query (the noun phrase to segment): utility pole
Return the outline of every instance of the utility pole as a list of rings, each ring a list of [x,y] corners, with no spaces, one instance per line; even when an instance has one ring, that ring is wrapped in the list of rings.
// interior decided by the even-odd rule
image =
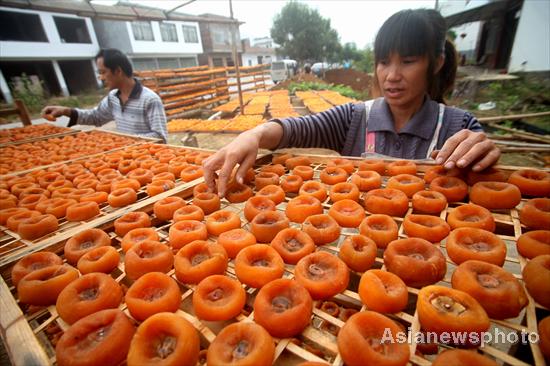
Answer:
[[[242,115],[244,111],[242,94],[240,76],[240,72],[238,58],[235,27],[238,27],[238,23],[233,23],[232,21],[231,25],[232,41],[232,50],[235,67],[237,83],[239,103],[240,107],[240,112]],[[234,21],[232,4],[232,0],[229,0],[230,14],[230,18]]]

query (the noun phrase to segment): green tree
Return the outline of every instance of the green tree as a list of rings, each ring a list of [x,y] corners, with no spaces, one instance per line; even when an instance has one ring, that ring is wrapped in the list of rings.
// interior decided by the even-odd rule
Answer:
[[[370,73],[374,72],[374,52],[372,48],[367,47],[363,50],[359,50],[359,58],[353,62],[353,67],[364,72]]]
[[[326,61],[333,62],[339,59],[342,47],[339,41],[339,35],[331,26],[330,20],[322,17],[317,10],[309,8],[306,4],[292,1],[284,6],[280,13],[275,16],[270,33],[274,41],[281,46],[279,52],[287,56],[300,62],[313,61]]]

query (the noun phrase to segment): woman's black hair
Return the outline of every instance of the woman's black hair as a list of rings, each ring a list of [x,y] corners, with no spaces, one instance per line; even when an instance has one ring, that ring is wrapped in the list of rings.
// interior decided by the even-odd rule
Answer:
[[[101,49],[97,55],[96,60],[99,58],[103,58],[103,64],[114,73],[118,67],[119,67],[126,76],[131,77],[133,73],[132,65],[129,59],[124,53],[117,49]]]
[[[374,47],[375,65],[389,57],[391,53],[396,53],[404,57],[409,56],[427,56],[429,61],[427,76],[428,93],[432,100],[443,103],[443,97],[452,90],[456,76],[457,64],[457,55],[455,47],[446,37],[447,28],[445,20],[438,11],[430,9],[415,9],[413,10],[404,10],[394,14],[384,22],[376,37]],[[445,57],[444,63],[438,73],[434,75],[434,71],[436,67],[438,58],[442,53]],[[375,88],[379,88],[375,77]]]

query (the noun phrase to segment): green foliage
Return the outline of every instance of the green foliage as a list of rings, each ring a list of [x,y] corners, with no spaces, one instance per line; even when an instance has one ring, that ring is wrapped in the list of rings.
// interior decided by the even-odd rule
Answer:
[[[42,86],[33,84],[30,78],[24,72],[21,76],[21,83],[10,83],[10,87],[12,91],[12,94],[15,99],[19,99],[23,101],[27,107],[30,113],[38,112],[42,109],[45,104],[45,99],[43,91]]]
[[[503,114],[534,112],[541,112],[549,109],[542,100],[550,100],[550,91],[544,84],[531,79],[520,77],[519,79],[500,82],[491,82],[486,88],[482,88],[478,100],[485,101],[493,101],[498,105],[496,109],[498,113]]]
[[[362,99],[362,95],[354,90],[349,86],[328,84],[316,82],[304,82],[298,83],[292,82],[288,87],[289,92],[293,95],[296,91],[319,90],[330,90],[335,91],[346,97],[357,99]]]
[[[374,52],[372,48],[368,47],[360,51],[359,55],[360,57],[356,60],[354,60],[353,64],[354,68],[364,72],[370,73],[374,73]]]
[[[284,6],[280,13],[275,16],[271,31],[271,36],[280,46],[280,52],[285,55],[302,63],[307,61],[311,62],[322,61],[326,60],[330,62],[334,62],[338,60],[342,47],[339,42],[339,35],[331,26],[330,20],[322,17],[317,10],[309,8],[306,4],[292,1]]]

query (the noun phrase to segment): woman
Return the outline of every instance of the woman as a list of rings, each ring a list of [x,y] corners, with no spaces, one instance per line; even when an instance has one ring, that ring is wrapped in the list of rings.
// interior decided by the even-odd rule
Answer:
[[[361,156],[365,153],[377,153],[405,159],[435,158],[437,164],[443,164],[446,169],[471,167],[474,171],[480,171],[496,163],[501,153],[484,133],[478,121],[469,112],[443,105],[443,96],[452,90],[457,68],[456,51],[452,43],[446,40],[446,27],[444,18],[434,9],[402,10],[389,18],[380,29],[375,40],[375,87],[382,97],[363,103],[351,103],[336,107],[318,114],[296,118],[274,119],[242,134],[203,163],[205,179],[210,189],[215,190],[215,172],[219,170],[218,190],[220,197],[224,195],[233,168],[239,163],[236,175],[237,181],[241,182],[247,170],[253,166],[259,148],[274,149],[289,147],[322,147],[339,151],[342,155]]]

